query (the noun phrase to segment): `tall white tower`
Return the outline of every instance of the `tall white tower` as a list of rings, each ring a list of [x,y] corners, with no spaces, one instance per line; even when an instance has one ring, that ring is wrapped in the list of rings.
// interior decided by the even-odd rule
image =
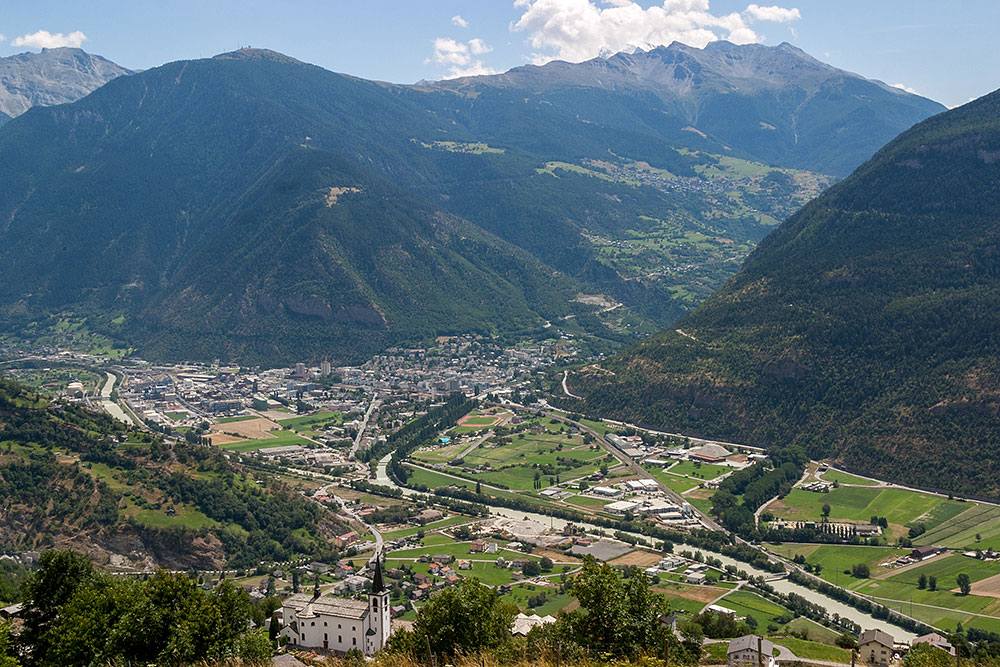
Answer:
[[[366,634],[365,641],[368,655],[373,655],[384,647],[391,633],[391,617],[390,594],[384,583],[381,562],[381,554],[376,554],[375,561],[372,588],[369,598],[369,612],[370,624]]]

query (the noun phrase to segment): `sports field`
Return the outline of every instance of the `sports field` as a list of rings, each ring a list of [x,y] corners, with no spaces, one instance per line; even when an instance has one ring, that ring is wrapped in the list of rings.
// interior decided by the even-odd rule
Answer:
[[[906,533],[905,527],[919,519],[934,525],[944,516],[958,508],[965,508],[966,504],[923,493],[901,489],[870,487],[852,487],[842,486],[827,493],[817,493],[796,488],[783,499],[772,502],[767,509],[779,518],[803,521],[819,521],[822,517],[822,508],[827,503],[831,508],[830,519],[866,522],[873,516],[885,517],[889,523],[891,537]]]
[[[247,452],[270,448],[297,445],[303,445],[307,446],[312,443],[291,431],[276,431],[272,433],[272,437],[234,442],[220,445],[220,449],[237,452]]]

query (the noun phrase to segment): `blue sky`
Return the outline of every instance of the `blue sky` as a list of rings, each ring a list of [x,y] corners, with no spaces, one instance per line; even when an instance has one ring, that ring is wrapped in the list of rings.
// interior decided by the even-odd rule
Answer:
[[[800,0],[796,1],[676,0],[290,0],[279,2],[244,0],[5,1],[0,17],[0,57],[59,43],[79,46],[129,67],[145,69],[173,60],[206,57],[247,45],[270,48],[329,69],[368,78],[404,83],[468,73],[502,71],[527,62],[543,62],[554,57],[577,61],[630,46],[649,46],[677,39],[699,47],[712,37],[777,44],[786,40],[829,64],[895,85],[899,84],[952,107],[1000,87],[1000,50],[995,48],[1000,9],[998,0]]]

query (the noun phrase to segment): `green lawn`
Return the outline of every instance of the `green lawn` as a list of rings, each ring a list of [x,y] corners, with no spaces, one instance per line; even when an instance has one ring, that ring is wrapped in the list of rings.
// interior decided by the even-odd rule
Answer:
[[[819,521],[822,517],[822,507],[828,503],[831,508],[830,519],[837,520],[867,521],[874,515],[884,517],[900,531],[902,527],[929,513],[943,503],[962,505],[933,495],[899,489],[887,489],[871,487],[846,487],[842,486],[827,493],[817,493],[794,488],[783,500],[773,502],[768,508],[776,517],[805,521]]]
[[[586,508],[595,508],[599,509],[604,507],[609,501],[605,499],[580,495],[573,495],[562,500],[564,502]]]
[[[216,422],[221,424],[226,423],[231,423],[250,420],[259,418],[255,415],[243,415],[239,416],[226,417],[215,420]]]
[[[777,645],[787,648],[799,658],[846,663],[851,663],[851,651],[824,643],[793,638],[778,638],[772,637],[771,640]]]
[[[831,482],[837,482],[840,484],[848,484],[864,486],[872,486],[877,485],[877,482],[854,476],[838,470],[830,469],[822,474],[822,479]]]
[[[457,559],[495,560],[502,555],[507,561],[520,557],[540,560],[537,556],[528,555],[513,551],[501,549],[495,554],[477,553],[472,555],[469,551],[469,542],[453,542],[446,544],[434,544],[413,548],[394,551],[388,553],[387,558],[395,559],[418,558],[422,555],[448,554],[453,556]]]
[[[792,631],[804,631],[808,633],[808,640],[833,645],[840,636],[840,633],[804,617],[797,617],[783,627],[782,632],[790,633]]]
[[[666,472],[662,472],[662,468],[655,466],[647,466],[643,467],[659,481],[662,482],[677,493],[683,493],[702,484],[702,481]]]
[[[254,439],[241,442],[219,445],[220,449],[228,451],[241,452],[247,452],[276,447],[295,445],[301,445],[308,446],[312,443],[293,432],[285,430],[272,432],[275,437],[270,438]]]
[[[733,470],[730,467],[721,465],[703,464],[691,461],[680,461],[669,467],[668,472],[677,475],[683,475],[697,477],[704,480],[711,480]]]
[[[777,624],[776,618],[789,612],[786,609],[754,593],[738,590],[727,595],[715,604],[733,610],[737,616],[753,616],[761,628],[765,628],[770,624]]]
[[[1000,507],[979,504],[955,503],[963,510],[959,513],[954,514],[946,520],[933,525],[926,523],[928,530],[914,541],[919,544],[932,544],[957,548],[967,547],[978,548],[1000,548]],[[975,537],[979,533],[981,541],[977,542]]]
[[[851,570],[855,564],[867,564],[873,576],[887,570],[879,567],[880,563],[892,561],[902,555],[907,554],[912,550],[883,547],[845,545],[823,545],[786,543],[781,545],[768,545],[769,549],[790,559],[797,555],[803,555],[808,563],[822,565],[820,576],[830,582],[848,588],[854,588],[863,584],[865,580],[857,579],[844,574],[844,570]]]
[[[277,423],[286,429],[312,432],[322,430],[331,425],[338,425],[343,423],[343,413],[334,411],[323,412],[291,418],[277,420]]]
[[[504,596],[504,601],[511,602],[517,605],[525,613],[529,615],[533,613],[539,616],[551,615],[555,616],[575,598],[571,595],[559,593],[555,586],[540,586],[535,584],[525,583],[515,585],[509,594]],[[545,594],[546,600],[543,604],[534,608],[528,608],[528,598],[540,594]]]
[[[148,528],[182,528],[199,529],[203,527],[213,527],[219,524],[198,510],[187,508],[179,508],[174,516],[168,516],[161,510],[141,510],[132,517],[137,523]]]

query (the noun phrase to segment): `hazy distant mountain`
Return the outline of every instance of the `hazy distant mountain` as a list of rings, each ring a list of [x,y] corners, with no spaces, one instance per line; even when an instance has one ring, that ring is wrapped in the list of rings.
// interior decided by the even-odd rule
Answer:
[[[660,96],[571,84],[538,93],[481,83],[410,87],[379,83],[333,73],[266,50],[248,49],[206,60],[178,62],[114,80],[75,104],[31,110],[0,129],[0,321],[11,327],[67,312],[90,317],[89,325],[126,340],[149,356],[230,357],[275,361],[316,354],[355,358],[397,342],[457,331],[552,334],[546,325],[623,341],[663,327],[693,307],[725,280],[766,233],[831,181],[824,175],[753,162],[754,153],[689,127],[689,120],[665,113]],[[875,108],[917,98],[890,92]]]
[[[588,121],[621,126],[647,126],[661,133],[675,134],[678,130],[703,133],[721,144],[766,163],[845,176],[883,144],[914,123],[946,109],[941,104],[824,64],[788,43],[773,47],[756,44],[739,46],[720,40],[700,49],[677,43],[643,52],[622,53],[577,64],[555,61],[542,66],[522,66],[503,74],[441,81],[432,86],[477,95],[491,88],[521,91],[528,97],[542,97]]]
[[[811,202],[763,241],[730,282],[672,330],[634,347],[596,371],[571,379],[571,390],[587,395],[586,409],[651,425],[760,445],[799,443],[814,457],[836,456],[852,468],[911,483],[976,495],[1000,496],[1000,257],[1000,96],[1000,91],[921,123],[894,140],[848,178]]]
[[[63,48],[44,49],[39,53],[28,52],[0,59],[0,112],[14,118],[33,106],[48,106],[76,101],[113,79],[133,72],[100,56],[89,54],[79,48]],[[1,125],[7,119],[0,119]]]

